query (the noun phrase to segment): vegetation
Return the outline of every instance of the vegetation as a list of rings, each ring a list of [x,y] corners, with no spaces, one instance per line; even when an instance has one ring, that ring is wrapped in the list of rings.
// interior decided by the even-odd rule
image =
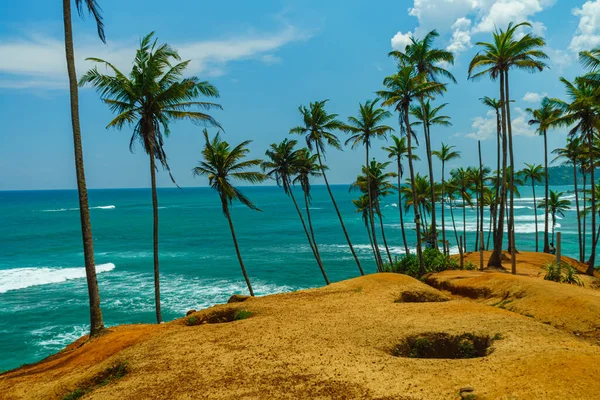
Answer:
[[[459,269],[458,262],[453,258],[444,254],[437,249],[433,248],[428,248],[423,251],[423,260],[425,269],[425,273],[433,273],[451,269]],[[393,262],[384,264],[383,272],[389,272],[405,274],[417,278],[421,277],[420,264],[418,258],[413,254],[408,254],[400,257],[396,257]]]
[[[549,280],[560,283],[564,283],[573,284],[579,286],[584,286],[583,281],[577,276],[578,272],[575,268],[566,263],[553,261],[543,266],[543,270],[545,271],[544,279]]]
[[[75,400],[80,398],[98,388],[112,383],[128,374],[130,370],[127,361],[119,362],[109,367],[72,391],[63,396],[62,400]]]

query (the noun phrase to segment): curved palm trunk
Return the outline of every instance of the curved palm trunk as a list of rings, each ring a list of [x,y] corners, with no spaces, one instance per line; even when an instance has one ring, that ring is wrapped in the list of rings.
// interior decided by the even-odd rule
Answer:
[[[155,302],[157,323],[160,324],[162,321],[160,294],[159,262],[158,233],[158,203],[156,185],[156,170],[154,152],[152,146],[150,149],[150,159],[151,179],[153,214],[153,249],[154,271]]]
[[[404,120],[406,127],[407,147],[409,170],[411,184],[412,188],[413,202],[414,220],[416,227],[416,247],[420,268],[420,275],[424,275],[425,271],[424,261],[422,256],[421,237],[420,219],[418,207],[418,203],[415,185],[415,177],[412,156],[412,148],[411,139],[412,133],[409,120],[409,115],[408,104],[403,107],[404,115]]]
[[[370,245],[373,253],[374,255],[376,254],[375,249],[372,238],[371,229],[370,229],[368,220],[365,220],[365,227],[367,231]],[[368,216],[367,217],[368,219]]]
[[[493,213],[495,212],[493,208],[490,208],[489,215],[490,213],[490,220],[489,225],[487,238],[486,245],[486,251],[490,249],[489,248],[490,240],[494,224],[493,217]]]
[[[304,198],[307,217],[309,228],[312,240],[312,244],[314,247],[314,251],[318,261],[320,267],[325,279],[327,285],[330,283],[327,276],[326,276],[321,257],[318,248],[318,246],[314,232],[310,210],[308,198],[308,194],[304,191]]]
[[[230,229],[232,236],[233,241],[236,252],[240,265],[243,275],[248,287],[250,295],[254,297],[254,292],[250,281],[248,276],[246,270],[239,248],[232,220],[230,213],[228,204],[227,199],[223,196],[221,196],[221,200],[224,212],[229,224]]]
[[[430,190],[431,212],[431,232],[433,236],[434,248],[438,250],[437,235],[436,206],[435,195],[435,184],[433,172],[432,159],[432,153],[431,148],[429,126],[425,127],[426,133],[425,137],[426,145],[426,149],[428,164],[430,183]]]
[[[588,261],[588,268],[586,272],[588,275],[593,276],[595,268],[596,246],[595,247],[596,241],[596,196],[595,184],[596,186],[595,177],[595,164],[593,161],[594,148],[593,145],[593,135],[591,132],[588,136],[588,144],[591,160],[590,172],[591,176],[592,187],[591,192],[591,211],[592,215],[591,224],[591,233],[592,237],[591,244],[592,242],[590,257]]]
[[[392,259],[387,242],[385,234],[384,226],[382,218],[381,210],[379,205],[377,205],[377,210],[379,217],[381,231],[382,237],[390,265],[393,263]]]
[[[445,191],[445,163],[442,159],[442,172],[441,195],[441,214],[442,232],[443,248],[443,252],[447,255],[449,251],[446,239],[445,222],[445,203],[444,199]]]
[[[374,244],[377,270],[381,272],[383,265],[383,261],[379,247],[377,241],[374,218],[373,201],[371,186],[370,172],[369,167],[369,149],[370,145],[367,142],[366,149],[366,163],[365,163],[367,183],[367,188],[369,208],[369,219],[371,227],[372,233],[372,237]]]
[[[579,262],[583,262],[584,259],[583,254],[583,248],[581,219],[579,218],[580,212],[579,196],[578,192],[577,173],[577,165],[576,160],[573,160],[573,170],[574,184],[575,194],[576,206],[578,229],[579,251]]]
[[[463,232],[463,251],[466,252],[467,250],[467,246],[466,225],[466,199],[464,194],[465,192],[465,188],[463,188],[462,191],[461,195],[463,204]]]
[[[549,184],[548,161],[547,136],[547,133],[544,129],[543,133],[544,145],[545,178],[545,206],[544,229],[544,235],[543,252],[547,253],[549,252],[548,231],[548,225],[549,221],[548,212]],[[537,231],[536,232],[536,251],[538,251],[537,248]],[[534,204],[534,208],[537,208],[535,202]],[[536,231],[537,227],[536,225]]]
[[[506,186],[507,178],[506,174],[507,160],[507,145],[506,122],[506,109],[504,106],[505,101],[504,90],[504,74],[500,73],[500,100],[502,107],[502,157],[502,181],[500,187],[500,203],[498,207],[497,231],[494,240],[494,249],[488,261],[488,267],[493,267],[502,268],[502,248],[504,232],[504,205],[506,201]]]
[[[309,244],[315,258],[324,278],[327,285],[330,283],[327,276],[324,268],[321,261],[320,256],[316,247],[316,243],[313,244],[300,209],[297,202],[292,189],[290,189],[290,196],[292,200],[301,222]],[[305,200],[307,204],[307,210],[308,208],[308,203],[306,199]],[[305,195],[306,198],[306,192]]]
[[[316,150],[318,158],[320,168],[329,194],[335,209],[338,217],[346,239],[348,243],[349,247],[359,269],[361,275],[364,275],[364,272],[357,256],[354,249],[348,234],[340,212],[334,197],[330,188],[323,164],[319,148],[319,146],[316,146]]]
[[[103,330],[104,326],[100,303],[100,298],[95,267],[92,230],[91,225],[85,176],[79,116],[78,89],[75,65],[71,15],[71,0],[63,0],[63,14],[66,58],[69,80],[71,115],[71,121],[72,125],[76,175],[79,200],[80,219],[84,254],[85,268],[90,310],[90,337],[95,336]]]
[[[585,243],[586,245],[587,227],[587,216],[588,215],[584,214],[582,224],[583,224],[582,229],[582,240],[583,238],[582,244],[583,260],[585,260],[586,254],[586,250]],[[583,162],[582,163],[583,187],[583,203],[584,211],[586,206],[587,196],[587,176]],[[577,218],[580,218],[579,214]]]
[[[511,253],[511,273],[516,275],[516,247],[514,231],[514,181],[515,171],[514,154],[510,108],[510,101],[509,82],[508,71],[505,71],[505,82],[507,122],[509,147],[509,153],[511,170],[510,171],[510,188],[509,229],[510,247],[509,249]]]
[[[403,218],[403,213],[402,194],[401,190],[402,168],[399,156],[397,159],[398,175],[398,206],[400,219],[401,231],[405,250],[405,254],[408,255],[409,253],[408,242],[407,242],[405,230]]]
[[[535,224],[536,244],[536,252],[539,252],[538,227],[537,207],[535,206],[537,205],[535,191],[535,186],[533,176],[531,179],[533,196],[534,202],[534,210]],[[547,200],[546,202],[546,208],[547,206]]]
[[[552,214],[552,243],[554,243],[555,233],[555,231],[556,219],[554,211]]]
[[[459,250],[462,254],[462,250],[460,248],[460,242],[457,231],[455,219],[454,215],[453,210],[452,202],[450,202],[450,211],[452,220],[453,228],[455,236],[457,247],[459,247]]]

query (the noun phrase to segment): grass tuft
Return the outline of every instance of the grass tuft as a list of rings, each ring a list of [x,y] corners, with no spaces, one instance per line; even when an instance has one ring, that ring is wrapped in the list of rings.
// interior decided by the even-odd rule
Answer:
[[[126,375],[129,371],[128,363],[124,360],[123,362],[119,362],[108,368],[96,375],[91,379],[81,385],[77,388],[63,396],[62,400],[75,400],[80,398],[99,387],[105,386],[120,379]]]

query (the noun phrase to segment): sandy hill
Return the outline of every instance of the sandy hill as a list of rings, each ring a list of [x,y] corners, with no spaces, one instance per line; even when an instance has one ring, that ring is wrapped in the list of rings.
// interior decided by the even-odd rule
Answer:
[[[448,271],[426,277],[431,286],[406,276],[394,274],[375,274],[333,284],[328,287],[257,298],[213,307],[163,325],[128,325],[111,328],[106,334],[89,342],[85,337],[48,359],[0,375],[0,399],[73,399],[82,394],[84,399],[235,399],[307,398],[314,399],[592,399],[600,397],[600,348],[599,343],[600,291],[587,284],[583,288],[546,281],[532,273],[514,276],[502,272]],[[531,270],[538,270],[543,256],[530,256]]]

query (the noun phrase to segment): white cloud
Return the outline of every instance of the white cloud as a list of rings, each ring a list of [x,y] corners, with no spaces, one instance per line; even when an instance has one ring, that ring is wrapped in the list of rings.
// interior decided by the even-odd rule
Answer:
[[[63,40],[39,36],[31,36],[26,38],[10,39],[0,39],[0,80],[0,88],[28,89],[33,88],[56,89],[66,88],[66,70]],[[247,59],[256,59],[267,64],[281,62],[280,58],[273,53],[290,42],[307,39],[309,36],[288,25],[278,32],[267,34],[246,34],[219,40],[213,40],[171,44],[179,51],[182,58],[191,60],[187,73],[193,75],[217,76],[223,74],[227,63]],[[84,59],[91,56],[105,59],[113,63],[124,72],[129,70],[138,44],[132,41],[114,41],[102,46],[95,38],[76,44],[76,62],[79,75],[94,65]]]
[[[471,127],[473,131],[464,135],[464,137],[476,140],[486,140],[491,139],[496,137],[497,133],[497,123],[495,111],[489,110],[484,117],[479,116],[474,118]]]
[[[497,28],[504,28],[511,22],[528,20],[532,16],[540,12],[545,8],[554,4],[555,0],[497,0],[492,2],[488,1],[481,3],[487,3],[488,7],[482,7],[483,15],[479,23],[474,30],[476,32],[491,32]],[[538,34],[545,29],[541,23],[534,23]]]
[[[447,50],[456,53],[463,52],[467,50],[472,47],[471,40],[471,36],[470,29],[472,24],[470,19],[464,17],[460,17],[452,26],[453,32],[450,44],[447,46]]]
[[[523,96],[523,101],[531,103],[540,103],[543,98],[548,96],[549,95],[545,92],[541,94],[533,92],[528,92]]]
[[[580,17],[578,28],[570,44],[569,49],[573,51],[578,51],[587,50],[600,45],[600,0],[598,0],[585,2],[581,8],[575,8],[573,11],[573,15]]]
[[[406,47],[407,46],[411,43],[411,39],[410,39],[413,34],[409,32],[405,34],[401,32],[397,32],[392,38],[391,41],[391,45],[392,49],[400,51],[404,51]]]
[[[517,116],[513,118],[512,123],[512,131],[513,135],[522,136],[526,136],[530,137],[537,136],[537,131],[536,133],[535,128],[529,125],[528,122],[530,119],[529,115],[525,111],[518,107],[511,108],[515,112],[512,114]]]

